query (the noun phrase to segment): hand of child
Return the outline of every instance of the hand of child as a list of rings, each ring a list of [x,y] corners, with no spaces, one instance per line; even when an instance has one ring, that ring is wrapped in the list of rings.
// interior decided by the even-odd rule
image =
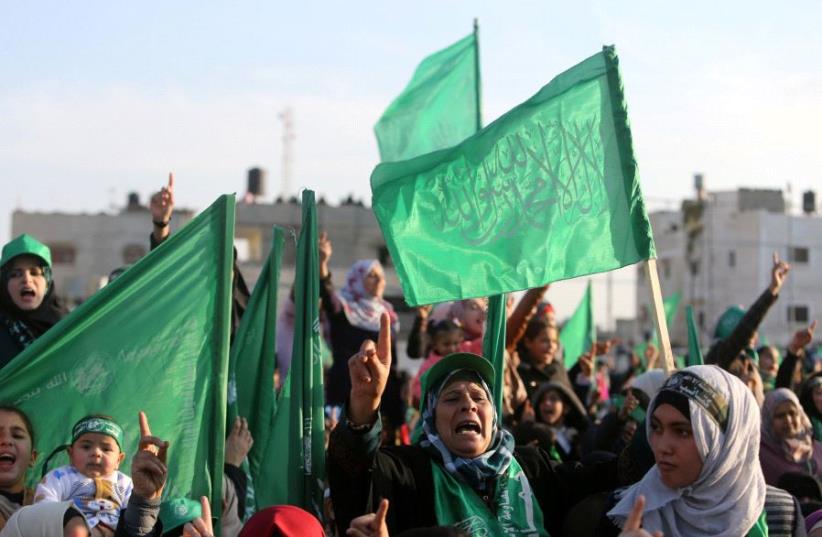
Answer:
[[[210,504],[207,497],[203,496],[201,499],[201,508],[202,512],[201,517],[196,518],[190,522],[185,524],[183,530],[182,537],[213,537],[214,533],[212,521]]]
[[[253,439],[249,429],[247,419],[237,416],[225,444],[225,462],[236,467],[240,466],[253,445]]]
[[[139,414],[140,430],[141,435],[138,450],[133,459],[131,468],[134,493],[146,499],[157,499],[161,496],[167,477],[166,457],[169,443],[156,437],[152,436],[146,415],[141,410]]]
[[[357,537],[389,537],[386,522],[385,522],[389,501],[383,498],[376,513],[372,513],[358,517],[352,520],[350,526],[346,531],[346,536]]]

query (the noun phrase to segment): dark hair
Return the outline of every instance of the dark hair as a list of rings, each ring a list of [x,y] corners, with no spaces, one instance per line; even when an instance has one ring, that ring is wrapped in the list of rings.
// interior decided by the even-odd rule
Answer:
[[[30,419],[24,411],[14,405],[10,405],[0,404],[0,411],[11,413],[15,414],[20,417],[24,424],[27,431],[31,438],[32,450],[34,449],[35,441],[35,435],[34,431],[33,426]]]
[[[525,339],[533,340],[541,333],[547,329],[552,328],[556,329],[556,325],[548,320],[545,316],[539,315],[534,315],[528,322],[523,336],[517,344],[517,350],[521,358],[524,358],[530,361],[530,354],[525,346]]]
[[[430,322],[428,328],[428,333],[432,341],[436,337],[439,335],[461,330],[460,326],[453,321],[448,319]]]

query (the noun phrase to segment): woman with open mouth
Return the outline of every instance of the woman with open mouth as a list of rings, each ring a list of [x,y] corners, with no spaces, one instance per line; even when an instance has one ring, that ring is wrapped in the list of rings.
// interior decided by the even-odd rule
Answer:
[[[30,235],[24,234],[3,246],[0,262],[0,368],[4,367],[13,358],[65,316],[67,312],[57,299],[52,279],[51,264],[51,254],[49,248]]]
[[[470,353],[451,354],[432,366],[422,378],[421,409],[423,432],[419,442],[409,446],[378,447],[380,428],[379,409],[391,362],[390,319],[383,314],[378,344],[367,340],[349,362],[351,389],[342,419],[332,433],[328,451],[328,466],[333,504],[340,533],[344,534],[353,518],[375,511],[382,499],[388,499],[387,528],[392,536],[408,529],[455,526],[473,535],[561,535],[564,518],[570,507],[591,493],[615,488],[619,483],[616,461],[586,466],[553,463],[545,451],[533,446],[515,446],[513,436],[500,426],[500,415],[493,401],[494,369],[488,360]]]

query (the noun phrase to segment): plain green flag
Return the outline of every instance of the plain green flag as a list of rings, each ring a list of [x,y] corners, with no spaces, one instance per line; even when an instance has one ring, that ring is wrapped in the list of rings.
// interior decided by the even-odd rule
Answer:
[[[560,333],[559,338],[563,347],[564,357],[564,363],[567,369],[573,367],[581,355],[591,350],[596,340],[596,326],[594,320],[592,290],[592,285],[589,281],[582,299],[575,311],[563,327]]]
[[[128,458],[120,470],[128,475],[131,456],[136,452],[139,436],[138,411],[145,410],[153,434],[170,442],[168,454],[168,480],[164,492],[164,498],[209,496],[216,516],[220,514],[223,466],[229,345],[234,217],[234,196],[223,196],[110,284],[95,294],[36,341],[0,372],[0,400],[21,407],[33,421],[37,450],[43,457],[61,444],[71,441],[71,425],[87,414],[109,414],[125,429],[124,451]],[[35,484],[40,476],[40,463],[29,475],[29,485]],[[50,469],[67,462],[55,459]]]
[[[390,104],[374,127],[382,162],[401,161],[440,149],[454,146],[473,134],[479,129],[477,111],[479,104],[478,90],[479,80],[476,34],[472,34],[426,58],[418,66],[410,82],[399,96]]]
[[[229,367],[230,372],[228,424],[230,428],[236,415],[247,418],[254,443],[248,455],[248,471],[250,475],[256,511],[275,504],[268,483],[262,476],[264,472],[263,466],[276,466],[279,455],[272,451],[275,445],[271,437],[276,407],[276,394],[273,380],[276,363],[276,331],[279,278],[284,245],[284,230],[274,226],[271,251],[264,264],[249,301],[231,348]]]
[[[406,302],[412,306],[534,288],[555,281],[614,269],[655,256],[652,232],[640,189],[615,49],[607,48],[557,77],[534,96],[459,145],[402,162],[381,163],[371,175],[372,205],[403,287]]]
[[[699,337],[699,334],[694,321],[692,305],[688,305],[686,308],[686,314],[688,329],[688,357],[687,366],[704,364]]]
[[[667,326],[670,334],[671,329],[676,321],[677,315],[682,297],[681,292],[677,292],[667,297],[663,298],[663,308]],[[658,335],[655,327],[651,341],[657,346],[659,342]]]
[[[506,332],[506,295],[499,294],[489,297],[488,312],[483,343],[483,355],[493,363],[495,373],[493,398],[497,409],[502,409],[504,384],[503,380]]]
[[[275,462],[264,466],[262,479],[270,486],[270,503],[296,505],[321,516],[322,512],[325,473],[324,442],[324,407],[323,374],[320,343],[319,304],[319,269],[317,219],[314,191],[305,190],[302,195],[302,224],[297,248],[296,277],[294,286],[295,314],[294,338],[291,365],[278,399],[270,452],[276,456]]]

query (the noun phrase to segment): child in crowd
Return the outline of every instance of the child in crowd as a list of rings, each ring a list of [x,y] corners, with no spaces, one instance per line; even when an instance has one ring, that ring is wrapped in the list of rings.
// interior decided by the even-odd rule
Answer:
[[[132,479],[117,470],[125,457],[122,448],[124,437],[123,429],[110,417],[101,415],[90,415],[79,420],[72,429],[72,441],[68,449],[70,464],[51,471],[40,481],[35,492],[35,502],[59,502],[70,500],[85,517],[92,530],[91,536],[110,536],[114,534],[121,511],[127,504],[132,491]]]
[[[430,336],[432,344],[432,348],[426,359],[420,367],[412,383],[412,403],[415,408],[419,407],[421,388],[421,378],[424,373],[444,357],[459,350],[464,338],[463,329],[453,321],[446,319],[437,322],[433,322],[429,325],[428,332]]]

